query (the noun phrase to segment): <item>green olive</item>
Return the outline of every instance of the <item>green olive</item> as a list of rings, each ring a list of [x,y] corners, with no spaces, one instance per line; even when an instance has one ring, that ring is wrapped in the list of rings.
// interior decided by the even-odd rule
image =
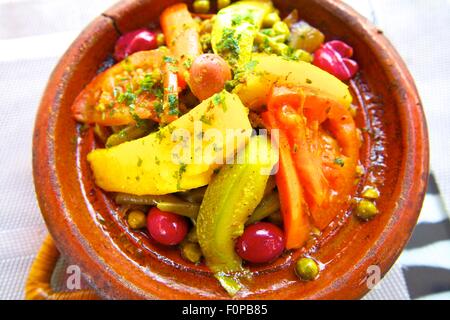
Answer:
[[[195,0],[193,4],[194,11],[197,13],[205,13],[209,12],[210,8],[210,1],[208,0]]]
[[[363,197],[367,199],[371,199],[374,200],[379,198],[380,194],[378,190],[376,188],[369,186],[365,188],[362,194],[362,198]]]
[[[128,224],[131,229],[141,229],[145,227],[146,225],[146,217],[145,213],[139,210],[133,210],[128,213],[127,220]]]
[[[229,0],[217,0],[217,6],[219,10],[224,8],[230,5],[231,1]]]
[[[304,257],[304,258],[299,259],[296,264],[296,273],[299,278],[305,281],[310,281],[315,279],[318,275],[320,270],[318,265],[313,259]]]
[[[186,241],[181,243],[180,248],[181,246],[181,254],[183,258],[191,262],[196,264],[199,263],[202,257],[202,253],[200,247],[198,243],[195,243]]]
[[[369,220],[376,216],[378,214],[378,210],[375,204],[372,202],[368,200],[363,199],[358,202],[356,209],[356,213],[359,218],[363,220]]]
[[[271,12],[264,17],[263,23],[263,27],[268,28],[272,27],[276,23],[280,21],[281,20],[280,17],[277,12]]]

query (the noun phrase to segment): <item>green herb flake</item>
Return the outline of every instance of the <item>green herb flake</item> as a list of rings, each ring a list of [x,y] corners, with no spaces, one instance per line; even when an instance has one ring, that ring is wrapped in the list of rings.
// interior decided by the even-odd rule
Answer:
[[[344,160],[341,158],[337,158],[334,160],[335,161],[333,162],[341,167],[345,166],[344,165]]]
[[[165,56],[164,58],[163,56],[163,61],[167,63],[175,63],[175,59],[169,56]]]
[[[169,94],[168,97],[169,111],[169,115],[179,115],[180,113],[180,112],[178,108],[179,104],[178,97],[176,94]]]

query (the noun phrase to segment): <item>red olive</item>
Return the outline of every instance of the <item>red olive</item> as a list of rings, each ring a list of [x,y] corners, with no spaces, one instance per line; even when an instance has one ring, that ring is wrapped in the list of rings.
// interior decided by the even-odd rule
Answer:
[[[358,64],[354,60],[348,59],[353,55],[353,51],[352,47],[341,41],[335,40],[326,43],[321,46],[314,54],[314,58],[313,63],[318,67],[326,71],[335,76],[341,80],[348,80],[353,77],[358,70]]]
[[[255,263],[266,263],[271,261],[278,257],[283,252],[285,245],[285,239],[282,230],[274,224],[265,222],[258,222],[247,227],[241,237],[236,241],[236,251],[240,257],[247,261]]]
[[[155,207],[153,207],[149,212],[147,219],[147,228],[150,235],[153,239],[162,244],[167,245],[175,245],[180,243],[185,237],[188,231],[188,224],[187,220],[183,217],[173,213],[167,212],[162,211]]]
[[[190,86],[192,91],[197,98],[201,100],[204,100],[223,90],[226,82],[230,80],[232,76],[230,67],[226,61],[221,57],[215,54],[202,54],[196,58],[192,64],[190,71]]]
[[[337,52],[344,58],[348,58],[352,57],[353,53],[353,48],[344,42],[342,41],[337,40],[333,40],[326,43],[325,46],[329,47],[336,51]]]
[[[157,44],[157,35],[156,33],[146,29],[140,29],[127,33],[121,36],[117,42],[115,48],[115,52],[114,56],[117,61],[121,61],[128,56],[136,52],[141,51],[156,49],[158,45]]]

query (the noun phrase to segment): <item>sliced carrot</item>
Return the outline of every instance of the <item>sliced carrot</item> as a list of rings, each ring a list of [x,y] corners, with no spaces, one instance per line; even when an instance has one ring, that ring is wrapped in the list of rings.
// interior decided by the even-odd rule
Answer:
[[[166,41],[168,47],[177,61],[178,65],[180,81],[179,85],[181,89],[185,88],[188,77],[189,66],[196,57],[202,53],[197,23],[195,21],[188,10],[187,5],[183,3],[179,3],[174,5],[173,5],[164,10],[160,17],[160,22]]]
[[[303,190],[298,177],[292,156],[288,139],[283,129],[278,126],[274,115],[269,112],[264,112],[262,116],[264,122],[268,128],[279,129],[279,150],[280,156],[279,165],[279,169],[276,175],[276,181],[279,193],[286,241],[286,249],[292,249],[299,248],[305,244],[309,237],[311,227],[303,194]]]
[[[284,127],[287,133],[293,152],[293,157],[298,174],[302,184],[304,186],[306,199],[310,208],[313,209],[320,206],[327,201],[329,194],[328,183],[323,173],[320,155],[314,146],[318,144],[317,139],[313,139],[313,135],[307,129],[305,119],[302,114],[303,104],[304,102],[302,96],[297,91],[286,88],[276,88],[275,86],[269,99],[268,106],[269,111],[273,112],[277,115],[280,122]]]

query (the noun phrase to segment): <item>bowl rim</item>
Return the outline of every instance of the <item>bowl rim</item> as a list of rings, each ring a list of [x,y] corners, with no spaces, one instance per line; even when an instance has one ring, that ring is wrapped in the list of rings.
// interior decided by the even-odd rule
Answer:
[[[399,111],[405,120],[402,124],[402,135],[404,139],[405,157],[416,161],[404,161],[399,177],[402,181],[400,197],[385,230],[382,231],[371,250],[371,255],[382,257],[380,262],[382,275],[386,274],[399,256],[410,237],[417,221],[425,194],[429,170],[429,147],[426,120],[420,99],[412,77],[400,56],[383,33],[348,5],[340,1],[332,0],[312,0],[343,21],[349,21],[356,35],[365,39],[365,42],[380,60],[390,61],[392,66],[388,71],[388,76],[399,84],[395,93],[401,101]],[[120,278],[91,250],[89,245],[75,236],[76,230],[71,227],[68,212],[61,200],[61,189],[55,176],[57,158],[55,140],[51,138],[55,127],[59,106],[59,100],[65,89],[60,85],[68,75],[67,63],[79,63],[80,50],[86,47],[86,42],[94,40],[84,37],[95,32],[100,24],[111,24],[119,34],[113,15],[124,8],[142,5],[139,1],[129,0],[122,0],[97,18],[81,33],[65,53],[52,73],[37,113],[33,139],[33,177],[39,205],[51,235],[55,238],[59,250],[73,260],[80,261],[80,265],[102,268],[102,275],[111,285],[98,291],[95,279],[84,273],[89,284],[105,298],[116,298],[115,288],[123,288],[127,296],[135,298],[152,296]],[[333,286],[311,296],[310,299],[327,299],[331,298],[348,299],[360,298],[370,290],[363,282],[349,288],[350,280],[360,278],[372,261],[370,257],[364,257],[336,281]],[[398,237],[392,230],[402,230],[406,236]],[[66,232],[57,229],[55,221],[61,222]],[[71,252],[74,247],[82,255],[72,256]]]

